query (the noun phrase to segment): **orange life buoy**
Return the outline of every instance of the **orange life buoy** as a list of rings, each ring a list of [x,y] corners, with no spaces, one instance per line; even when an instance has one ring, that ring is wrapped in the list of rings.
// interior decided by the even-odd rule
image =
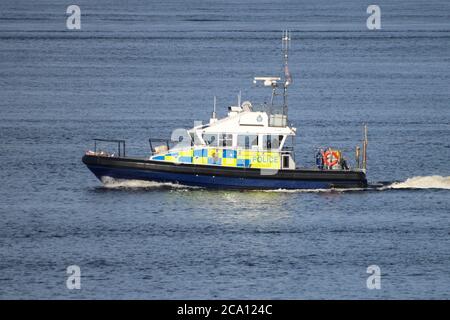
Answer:
[[[323,155],[324,163],[326,166],[332,167],[336,165],[338,163],[339,159],[339,153],[338,151],[330,150],[326,150]]]

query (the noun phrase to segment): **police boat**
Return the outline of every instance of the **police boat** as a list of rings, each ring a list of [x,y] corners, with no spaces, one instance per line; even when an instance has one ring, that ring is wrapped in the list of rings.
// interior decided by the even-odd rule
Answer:
[[[126,155],[126,144],[124,140],[94,139],[94,149],[86,152],[81,160],[102,183],[111,178],[115,180],[141,180],[211,188],[250,189],[298,189],[367,188],[366,170],[367,154],[367,127],[364,125],[364,137],[362,141],[362,149],[356,146],[354,166],[351,165],[340,149],[330,147],[318,149],[313,160],[316,164],[309,168],[296,167],[294,148],[294,140],[296,133],[296,128],[288,125],[287,90],[292,81],[288,66],[288,52],[290,40],[290,32],[283,32],[282,43],[284,70],[282,77],[254,77],[254,83],[270,88],[272,93],[270,103],[254,107],[248,100],[241,103],[239,94],[237,105],[229,107],[227,116],[218,120],[216,114],[216,104],[214,98],[214,108],[208,124],[201,124],[185,131],[183,138],[176,141],[149,138],[150,150],[148,157],[132,157]],[[106,150],[102,146],[113,143],[118,147],[114,153]],[[282,103],[277,106],[275,96],[281,96]]]

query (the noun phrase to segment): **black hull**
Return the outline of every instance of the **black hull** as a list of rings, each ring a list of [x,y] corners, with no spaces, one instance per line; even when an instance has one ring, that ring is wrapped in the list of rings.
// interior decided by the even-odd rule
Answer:
[[[111,177],[117,179],[133,179],[150,181],[180,183],[186,185],[216,188],[261,189],[318,189],[341,188],[367,188],[367,182],[365,172],[358,170],[329,170],[307,169],[285,170],[269,170],[189,164],[178,164],[144,159],[115,157],[106,157],[91,155],[85,155],[82,159],[83,163],[100,179],[104,177]]]

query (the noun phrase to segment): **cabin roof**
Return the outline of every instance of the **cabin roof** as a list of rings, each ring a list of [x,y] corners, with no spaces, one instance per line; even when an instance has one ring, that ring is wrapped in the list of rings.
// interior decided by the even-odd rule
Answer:
[[[296,129],[288,126],[282,127],[269,126],[269,116],[266,112],[244,111],[242,112],[230,112],[227,117],[211,122],[206,125],[194,127],[192,130],[200,130],[203,134],[208,133],[226,133],[249,134],[261,134],[284,135],[295,135]]]

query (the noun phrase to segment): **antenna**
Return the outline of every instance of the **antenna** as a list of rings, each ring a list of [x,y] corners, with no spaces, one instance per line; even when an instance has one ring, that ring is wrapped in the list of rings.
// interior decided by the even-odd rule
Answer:
[[[292,84],[292,77],[289,70],[288,65],[289,48],[290,48],[291,33],[287,30],[282,32],[282,44],[283,64],[284,78],[282,82],[280,77],[254,77],[253,83],[256,84],[259,82],[262,82],[263,86],[272,88],[272,93],[269,112],[272,118],[276,119],[272,116],[280,115],[284,122],[282,123],[287,123],[288,112],[287,97],[287,89],[290,84]],[[283,90],[282,94],[283,96],[283,104],[281,110],[275,110],[274,115],[272,115],[272,110],[274,106],[274,102],[275,96],[281,95],[277,91],[277,89]]]
[[[363,141],[363,169],[366,170],[367,168],[367,151],[368,139],[368,135],[367,124],[364,124],[363,131],[364,140]]]
[[[282,41],[282,48],[284,55],[284,59],[286,65],[287,63],[288,57],[288,53],[290,46],[290,31],[286,30],[284,32],[283,30]]]
[[[287,88],[292,82],[292,77],[289,70],[288,65],[288,58],[290,45],[291,35],[290,31],[286,30],[284,32],[283,30],[282,40],[282,44],[283,62],[284,76],[283,97],[283,106],[286,110],[285,111],[286,116],[287,114]]]
[[[241,91],[240,89],[238,96],[238,107],[242,106],[241,105]]]
[[[281,80],[281,78],[279,77],[254,77],[253,83],[256,84],[257,84],[258,81],[262,81],[264,86],[276,87],[277,85],[277,81]]]
[[[292,79],[288,66],[288,60],[290,45],[291,35],[290,31],[286,30],[287,31],[283,31],[282,40],[282,46],[284,74],[284,86],[286,87],[292,83]]]
[[[212,117],[211,117],[212,119],[216,119],[216,96],[214,96],[214,100],[213,109]]]

